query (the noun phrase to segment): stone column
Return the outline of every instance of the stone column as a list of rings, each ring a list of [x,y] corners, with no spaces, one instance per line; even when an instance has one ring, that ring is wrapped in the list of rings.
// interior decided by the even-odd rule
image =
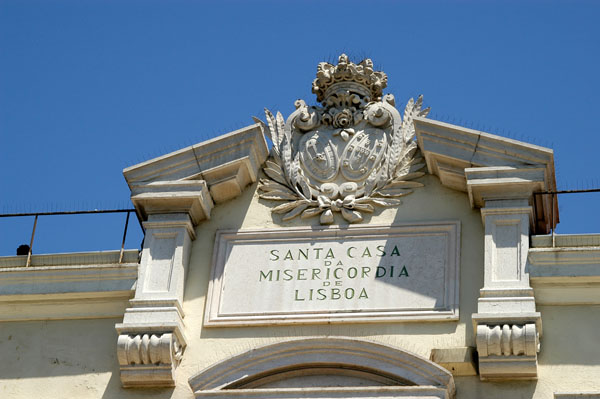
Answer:
[[[476,337],[476,343],[479,359],[479,371],[481,380],[500,379],[537,379],[537,354],[540,348],[541,316],[536,310],[534,293],[529,283],[529,277],[526,266],[529,248],[529,235],[534,222],[534,215],[532,207],[532,193],[539,188],[540,180],[535,178],[531,169],[520,170],[513,168],[471,168],[465,170],[472,205],[481,207],[482,220],[485,226],[484,261],[484,285],[480,292],[478,303],[478,312],[472,316]]]

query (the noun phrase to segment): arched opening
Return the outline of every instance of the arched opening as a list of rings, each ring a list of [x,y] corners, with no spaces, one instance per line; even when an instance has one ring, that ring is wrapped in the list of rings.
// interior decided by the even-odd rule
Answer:
[[[329,387],[352,386],[412,386],[411,382],[386,373],[379,370],[370,369],[350,364],[318,363],[320,364],[299,364],[276,370],[270,370],[265,373],[247,377],[228,385],[222,389],[282,388],[300,388],[312,386]]]
[[[402,397],[452,398],[455,392],[453,377],[448,371],[424,358],[400,349],[369,341],[346,338],[310,338],[282,342],[254,349],[213,365],[189,379],[189,383],[197,398],[269,397],[274,398],[320,398],[327,391],[327,398]]]

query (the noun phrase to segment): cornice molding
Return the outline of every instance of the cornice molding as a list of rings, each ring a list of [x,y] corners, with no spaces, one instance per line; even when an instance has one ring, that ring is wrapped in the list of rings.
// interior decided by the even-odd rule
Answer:
[[[532,237],[532,248],[529,249],[527,267],[530,278],[531,285],[535,292],[536,303],[543,305],[600,305],[600,235],[565,235],[563,236],[555,236],[555,247],[552,247],[552,236],[542,236]]]
[[[32,255],[32,267],[24,267],[25,256],[1,257],[2,265],[0,269],[0,321],[17,321],[50,320],[113,317],[120,317],[127,306],[128,300],[133,297],[138,271],[138,250],[124,251],[124,263],[118,263],[119,251],[45,255]]]
[[[485,207],[485,200],[527,199],[534,208],[534,222],[532,226],[533,232],[546,235],[559,220],[557,201],[552,201],[552,196],[534,196],[533,193],[555,191],[556,187],[553,150],[487,133],[425,118],[415,117],[414,123],[419,146],[425,158],[429,172],[439,177],[442,184],[450,188],[468,193],[472,207],[478,208]]]
[[[213,206],[238,196],[246,186],[257,181],[259,168],[267,158],[268,150],[261,124],[255,124],[218,137],[156,158],[124,169],[123,174],[131,190],[131,198],[140,220],[147,220],[149,214],[177,213],[184,212],[189,214],[194,224],[210,218],[210,213]]]

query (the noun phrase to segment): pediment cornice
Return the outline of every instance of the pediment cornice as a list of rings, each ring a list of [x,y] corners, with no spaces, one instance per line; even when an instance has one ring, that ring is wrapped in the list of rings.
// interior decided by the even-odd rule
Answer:
[[[498,200],[524,198],[534,207],[534,219],[532,229],[535,233],[548,233],[559,221],[557,200],[550,195],[534,195],[534,193],[553,192],[556,188],[553,150],[546,148],[463,127],[429,119],[416,117],[414,122],[418,144],[425,158],[429,172],[439,177],[442,184],[450,188],[468,193],[472,208],[484,207],[486,200]]]
[[[255,124],[227,134],[179,150],[124,169],[123,174],[131,190],[131,198],[141,220],[146,220],[149,215],[155,213],[188,213],[195,224],[210,217],[210,212],[214,204],[219,204],[240,195],[244,188],[257,180],[258,171],[268,155],[268,150],[261,125]]]

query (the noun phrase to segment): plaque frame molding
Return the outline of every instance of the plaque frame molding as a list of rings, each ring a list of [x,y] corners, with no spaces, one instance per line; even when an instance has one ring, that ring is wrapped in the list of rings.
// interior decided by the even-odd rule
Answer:
[[[457,220],[439,220],[441,221],[413,222],[375,225],[323,226],[309,226],[265,229],[229,229],[217,230],[214,241],[211,270],[204,315],[204,327],[236,327],[266,325],[370,323],[392,322],[457,321],[459,316],[460,257],[461,237],[461,222]],[[405,234],[426,233],[438,233],[447,234],[448,252],[445,281],[444,285],[447,290],[443,307],[421,310],[326,311],[306,311],[300,312],[292,311],[265,314],[258,312],[250,314],[226,315],[219,314],[219,306],[223,293],[222,289],[223,281],[222,277],[226,262],[217,262],[227,243],[234,240],[251,241],[257,239],[268,242],[270,235],[280,240],[332,238],[354,238],[365,235],[376,238],[399,233]]]

